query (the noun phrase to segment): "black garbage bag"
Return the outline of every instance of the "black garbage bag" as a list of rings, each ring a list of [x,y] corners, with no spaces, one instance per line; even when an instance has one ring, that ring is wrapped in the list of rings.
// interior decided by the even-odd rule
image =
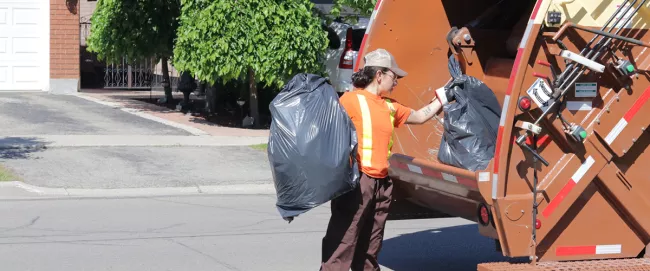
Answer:
[[[273,100],[269,106],[272,117],[268,147],[267,151],[277,195],[277,207],[283,219],[291,221],[294,217],[352,190],[358,186],[360,175],[356,155],[358,142],[354,125],[340,103],[339,98],[334,89],[324,78],[317,75],[301,73],[293,77]]]
[[[452,55],[449,59],[449,69],[452,79],[446,86],[454,92],[456,102],[450,103],[443,107],[444,117],[444,130],[439,151],[438,158],[441,163],[473,171],[485,169],[494,155],[497,135],[501,113],[501,107],[496,97],[491,89],[481,81],[474,77],[463,74],[456,58]]]

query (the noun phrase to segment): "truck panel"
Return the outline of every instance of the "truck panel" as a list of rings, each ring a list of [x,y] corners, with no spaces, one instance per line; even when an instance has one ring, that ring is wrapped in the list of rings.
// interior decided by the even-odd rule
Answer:
[[[650,219],[642,213],[650,208],[650,178],[644,167],[650,157],[646,150],[650,141],[646,128],[650,122],[642,116],[650,115],[650,77],[647,70],[650,65],[646,32],[650,21],[649,2],[645,0],[571,1],[550,0],[528,1],[519,0],[485,1],[470,0],[401,2],[384,0],[377,3],[359,55],[377,48],[384,48],[394,54],[399,64],[409,75],[401,80],[391,97],[412,108],[424,107],[435,95],[434,90],[448,82],[447,60],[449,55],[457,56],[465,73],[481,80],[493,90],[503,108],[494,158],[485,170],[474,172],[441,164],[436,158],[442,132],[442,113],[425,125],[408,125],[395,131],[395,143],[389,173],[406,199],[423,206],[475,221],[481,234],[497,240],[504,255],[512,257],[530,257],[535,261],[558,261],[638,257],[650,241]],[[544,115],[545,105],[534,102],[542,93],[532,87],[546,81],[554,95],[563,94],[559,109]],[[629,61],[634,67],[633,75],[619,73],[615,67],[620,59]],[[590,57],[596,43],[606,47],[594,59],[595,63],[583,61],[571,55]],[[577,138],[570,137],[569,127],[580,127],[586,132]],[[520,98],[534,99],[530,110],[519,108]],[[561,16],[560,23],[548,23],[550,11]],[[534,124],[542,130],[536,134],[525,128],[528,122]],[[609,33],[593,33],[606,26]],[[632,40],[612,37],[612,33]],[[548,165],[538,162],[535,158],[542,158]],[[363,58],[356,62],[363,66]]]

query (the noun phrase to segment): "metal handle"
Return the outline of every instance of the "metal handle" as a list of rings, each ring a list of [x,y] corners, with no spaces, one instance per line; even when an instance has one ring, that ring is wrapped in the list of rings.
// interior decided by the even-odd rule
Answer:
[[[550,78],[546,75],[541,74],[536,72],[533,72],[533,76],[544,79],[548,79]]]
[[[576,25],[576,24],[571,22],[567,22],[560,28],[556,34],[552,39],[555,43],[562,36],[567,28],[570,27],[582,30],[588,32],[604,36],[614,39],[616,39],[624,41],[641,46],[646,47],[650,47],[650,44],[641,41],[637,39],[630,38],[611,33],[605,31],[590,29]]]
[[[531,147],[524,143],[525,144],[519,144],[519,145],[527,150],[543,163],[545,166],[549,166],[549,163],[541,156],[534,150]]]

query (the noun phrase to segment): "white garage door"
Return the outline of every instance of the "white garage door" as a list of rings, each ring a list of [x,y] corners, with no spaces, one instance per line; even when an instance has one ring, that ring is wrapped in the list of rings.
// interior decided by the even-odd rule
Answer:
[[[49,81],[49,0],[0,0],[0,90],[43,90]]]

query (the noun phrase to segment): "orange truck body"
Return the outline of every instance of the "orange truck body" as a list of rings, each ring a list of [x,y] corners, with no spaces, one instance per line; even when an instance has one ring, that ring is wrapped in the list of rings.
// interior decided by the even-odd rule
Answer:
[[[531,262],[558,262],[595,259],[639,258],[644,256],[645,248],[650,242],[650,168],[649,136],[646,129],[650,123],[650,74],[646,71],[650,65],[650,54],[645,43],[650,39],[646,33],[650,25],[650,1],[598,0],[445,0],[441,1],[421,0],[402,1],[379,0],[364,39],[356,69],[363,65],[363,54],[378,48],[386,48],[409,75],[401,80],[390,97],[414,109],[422,108],[435,96],[434,91],[447,83],[450,78],[447,63],[450,54],[458,58],[465,73],[481,80],[493,90],[503,108],[494,157],[486,169],[474,172],[439,163],[437,153],[443,131],[443,113],[423,125],[407,125],[395,130],[393,154],[390,158],[390,173],[402,198],[422,206],[477,222],[477,229],[484,236],[494,239],[505,257],[530,257]],[[563,122],[555,113],[542,117],[542,108],[534,102],[528,111],[519,107],[520,98],[530,98],[529,88],[541,78],[553,78],[553,70],[564,71],[570,62],[559,54],[564,50],[578,54],[596,34],[587,30],[600,30],[611,16],[616,19],[620,16],[632,16],[628,23],[615,26],[625,28],[617,34],[639,40],[644,44],[634,44],[615,39],[596,61],[606,67],[601,73],[586,68],[569,87],[559,111],[566,123],[580,125],[587,133],[581,142],[568,137]],[[627,77],[617,74],[612,65],[618,59],[627,59],[635,66],[636,73]],[[532,154],[515,141],[523,135],[527,144],[550,164],[534,163]],[[537,145],[532,147],[533,133],[521,123],[536,123],[542,132],[535,132]],[[631,6],[639,12],[613,14],[621,7]],[[549,13],[561,14],[561,22],[549,23]],[[586,30],[565,26],[570,22]],[[456,26],[460,31],[449,33]],[[536,170],[537,186],[533,182]],[[535,215],[533,201],[537,204]]]

